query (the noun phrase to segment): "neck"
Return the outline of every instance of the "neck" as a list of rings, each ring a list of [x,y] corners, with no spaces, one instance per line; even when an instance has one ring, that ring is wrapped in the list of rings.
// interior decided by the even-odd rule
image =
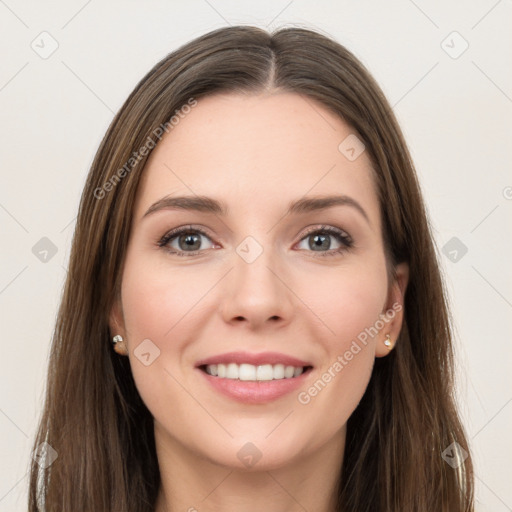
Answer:
[[[220,510],[264,510],[268,512],[302,512],[306,510],[318,512],[335,512],[336,508],[338,484],[340,476],[345,442],[345,428],[327,443],[313,453],[296,459],[287,465],[272,469],[250,470],[223,466],[199,456],[167,436],[158,436],[155,426],[155,437],[161,481],[155,512],[216,512]]]

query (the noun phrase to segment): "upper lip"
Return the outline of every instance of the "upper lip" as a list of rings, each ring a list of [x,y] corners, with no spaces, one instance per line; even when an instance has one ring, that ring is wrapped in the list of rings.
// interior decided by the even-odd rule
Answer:
[[[313,366],[309,362],[284,354],[276,352],[268,352],[254,353],[238,351],[216,355],[196,362],[196,367],[207,365],[235,363],[239,365],[244,363],[253,365],[255,366],[269,364],[271,365],[282,364],[286,366],[302,367],[309,366]]]

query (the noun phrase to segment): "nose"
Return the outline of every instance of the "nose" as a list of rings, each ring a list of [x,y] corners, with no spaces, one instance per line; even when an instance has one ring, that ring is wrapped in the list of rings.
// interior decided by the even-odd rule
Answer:
[[[233,268],[226,277],[225,286],[222,293],[220,308],[222,316],[225,322],[233,324],[245,322],[248,328],[253,330],[262,328],[268,325],[283,327],[291,321],[294,313],[293,293],[288,282],[286,268],[277,257],[271,254],[271,250],[265,250],[253,261],[247,260],[235,252],[233,259]]]

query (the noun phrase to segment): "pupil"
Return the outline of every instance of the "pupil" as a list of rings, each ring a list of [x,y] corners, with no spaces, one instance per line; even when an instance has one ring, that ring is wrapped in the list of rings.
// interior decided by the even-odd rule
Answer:
[[[320,235],[316,234],[318,235],[314,235],[314,245],[313,247],[316,251],[316,248],[322,248],[322,242],[323,242],[327,241],[327,245],[323,247],[329,249],[330,245],[330,241],[328,237],[324,235]],[[316,244],[319,240],[320,244]]]
[[[185,245],[189,248],[194,249],[198,249],[200,244],[200,237],[194,234],[186,234],[181,236],[181,241],[184,241]],[[313,249],[316,250],[323,247],[324,248],[329,249],[330,245],[330,241],[328,236],[322,235],[313,235]]]
[[[192,234],[184,234],[186,235],[182,235],[181,240],[185,243],[188,248],[194,249],[198,249],[200,244],[200,238],[198,235]]]

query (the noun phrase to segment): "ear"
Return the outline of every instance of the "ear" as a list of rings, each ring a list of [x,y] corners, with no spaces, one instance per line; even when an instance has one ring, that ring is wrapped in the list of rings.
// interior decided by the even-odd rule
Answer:
[[[116,352],[121,355],[128,355],[125,325],[121,302],[120,298],[116,298],[112,306],[109,316],[109,327],[110,331],[111,339],[116,335],[121,335],[124,340],[121,342],[117,342],[113,347]]]
[[[384,326],[380,331],[378,337],[375,352],[375,357],[381,357],[386,356],[395,345],[403,324],[404,312],[404,300],[405,294],[409,280],[409,267],[407,263],[400,263],[395,268],[395,275],[393,280],[390,284],[386,303],[381,315]],[[387,338],[388,334],[392,344],[389,348],[384,343]]]

